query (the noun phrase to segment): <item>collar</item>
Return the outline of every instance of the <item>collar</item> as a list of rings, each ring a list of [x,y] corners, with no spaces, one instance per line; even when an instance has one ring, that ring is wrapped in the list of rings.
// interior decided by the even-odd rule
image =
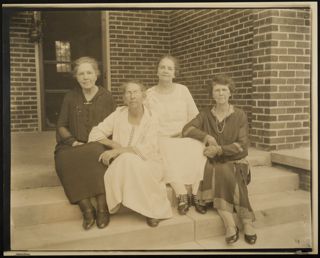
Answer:
[[[226,114],[225,118],[229,117],[233,112],[234,114],[234,106],[230,104],[229,103],[229,108]],[[216,106],[215,104],[211,110],[211,112],[217,119],[218,117],[216,110]]]

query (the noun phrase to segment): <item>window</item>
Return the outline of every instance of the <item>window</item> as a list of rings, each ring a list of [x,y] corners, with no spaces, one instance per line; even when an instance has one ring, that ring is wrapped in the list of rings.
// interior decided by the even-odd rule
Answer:
[[[71,59],[70,42],[66,41],[55,41],[56,55],[57,65],[56,63],[57,72],[71,72],[71,65],[70,63]]]

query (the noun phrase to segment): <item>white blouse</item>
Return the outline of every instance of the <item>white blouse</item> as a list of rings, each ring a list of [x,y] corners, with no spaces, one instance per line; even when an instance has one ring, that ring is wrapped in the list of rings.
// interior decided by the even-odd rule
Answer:
[[[128,107],[126,106],[118,107],[118,108],[100,123],[97,126],[93,127],[90,133],[88,142],[98,141],[107,138],[112,135],[112,139],[124,147],[132,146],[137,155],[138,155],[145,160],[149,159],[156,160],[162,159],[160,157],[158,143],[158,119],[148,108],[144,107],[144,113],[139,125],[133,125],[129,123],[128,118]]]
[[[172,136],[181,133],[183,127],[187,123],[193,119],[199,112],[195,103],[187,87],[181,84],[174,83],[174,89],[171,93],[167,94],[162,94],[156,91],[155,86],[152,87],[147,90],[147,95],[146,104],[152,111],[152,112],[156,113],[159,119],[160,135],[165,136]]]

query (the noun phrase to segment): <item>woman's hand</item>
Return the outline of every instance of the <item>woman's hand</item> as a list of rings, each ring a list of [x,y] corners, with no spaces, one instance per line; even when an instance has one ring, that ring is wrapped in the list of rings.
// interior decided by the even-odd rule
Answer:
[[[98,159],[99,163],[101,160],[105,165],[109,166],[112,160],[113,159],[114,159],[121,154],[121,150],[120,152],[119,149],[111,149],[113,150],[108,150],[104,152],[99,156],[99,161]]]
[[[204,142],[205,146],[218,146],[218,144],[216,140],[213,136],[209,135],[206,135],[205,140],[204,138]]]
[[[205,147],[203,153],[206,156],[210,158],[214,158],[218,153],[219,151],[219,147],[212,145]]]
[[[72,147],[83,145],[85,143],[76,141],[72,143]]]

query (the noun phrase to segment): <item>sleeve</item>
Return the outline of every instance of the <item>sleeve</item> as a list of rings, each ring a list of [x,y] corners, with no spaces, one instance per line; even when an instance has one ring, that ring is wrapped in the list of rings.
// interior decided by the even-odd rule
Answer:
[[[139,155],[143,160],[152,159],[156,159],[159,153],[158,134],[158,121],[157,121],[154,116],[149,123],[146,126],[143,131],[143,134],[141,138],[138,142],[133,148],[137,155]]]
[[[92,128],[88,138],[88,142],[100,141],[101,140],[107,138],[111,135],[113,134],[115,122],[115,119],[117,115],[118,111],[117,110],[113,112],[101,122],[96,126]]]
[[[221,147],[223,152],[222,156],[235,156],[235,158],[242,158],[239,156],[246,156],[248,152],[249,139],[248,134],[248,123],[246,114],[242,111],[241,110],[240,117],[240,126],[238,135],[237,139],[234,143],[226,145],[222,145]]]
[[[207,133],[202,130],[204,121],[202,115],[202,113],[199,113],[197,116],[184,126],[182,133],[183,137],[188,137],[196,139],[202,142],[203,142],[205,137],[206,137]]]
[[[69,122],[70,120],[69,113],[71,98],[69,94],[67,93],[64,98],[58,119],[56,129],[56,139],[58,143],[66,144],[68,145],[72,145],[76,140],[76,139],[71,133],[69,129]]]
[[[188,88],[186,86],[185,89],[185,96],[187,104],[188,121],[190,121],[194,118],[195,118],[198,113],[199,113],[198,109],[190,92]]]

